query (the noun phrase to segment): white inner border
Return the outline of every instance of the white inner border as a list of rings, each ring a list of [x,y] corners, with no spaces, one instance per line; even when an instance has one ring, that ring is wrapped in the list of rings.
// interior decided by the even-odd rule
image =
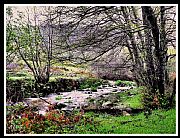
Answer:
[[[176,6],[176,38],[178,38],[178,4],[4,4],[4,106],[5,104],[6,105],[6,68],[6,7],[11,6],[68,6],[72,7],[77,6]],[[178,84],[177,86],[178,82],[178,39],[176,39],[176,76],[176,134],[6,134],[6,106],[5,106],[4,110],[4,135],[7,136],[178,136]]]

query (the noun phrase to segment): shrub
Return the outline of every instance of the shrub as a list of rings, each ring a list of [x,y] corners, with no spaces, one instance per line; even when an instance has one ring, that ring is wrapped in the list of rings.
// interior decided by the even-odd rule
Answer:
[[[96,100],[94,98],[90,98],[88,101],[88,103],[92,103]]]
[[[153,108],[157,108],[159,107],[152,104],[153,102],[154,96],[156,95],[152,95],[152,92],[149,88],[145,87],[144,87],[142,91],[142,102],[144,110],[144,112],[146,116],[150,115]]]
[[[135,83],[131,81],[127,81],[117,80],[115,83],[115,85],[123,87],[126,86],[131,86],[135,85]]]
[[[35,89],[37,90],[40,96],[45,96],[50,94],[51,93],[55,93],[61,91],[70,91],[74,89],[75,87],[78,88],[79,88],[79,83],[77,80],[67,79],[58,79],[54,81],[49,82],[45,84],[40,84],[40,83],[35,87],[35,82],[33,79],[29,78],[18,79],[14,79],[7,77],[6,82],[6,91],[7,97],[6,95],[7,101],[16,102],[22,101],[25,97],[26,98],[37,96],[32,93],[32,92],[36,92]]]
[[[93,92],[97,92],[97,87],[91,87],[91,91]]]
[[[98,86],[101,86],[99,85],[103,84],[103,80],[94,78],[89,78],[87,79],[86,79],[80,83],[80,89],[91,88],[92,90],[96,90]]]
[[[151,110],[156,109],[170,109],[174,107],[175,107],[176,103],[175,98],[176,96],[174,92],[172,87],[170,87],[166,88],[165,92],[163,96],[162,97],[157,89],[154,94],[151,89],[151,88],[144,87],[143,92],[142,90],[143,94],[142,101],[144,109],[145,109],[145,111],[151,112]]]
[[[22,99],[30,97],[32,94],[32,93],[34,86],[34,81],[30,79],[16,80],[11,79],[7,79],[6,82],[6,95],[7,101],[16,102],[22,101]]]
[[[61,100],[62,98],[62,96],[59,96],[55,97],[55,100]]]
[[[19,72],[15,74],[15,76],[19,77],[23,77],[28,76],[30,75],[24,72]]]
[[[90,118],[84,117],[84,113],[83,110],[73,111],[71,114],[67,115],[62,111],[56,110],[51,110],[44,115],[46,116],[37,113],[31,110],[31,108],[27,108],[26,110],[19,109],[19,112],[15,112],[6,116],[6,132],[9,134],[17,134],[15,133],[21,134],[25,134],[29,133],[34,134],[54,134],[69,133],[73,133],[74,131],[75,126],[83,125],[89,122]]]
[[[172,96],[167,93],[165,93],[165,94],[162,98],[157,90],[156,93],[152,93],[152,91],[149,91],[151,90],[145,87],[143,91],[143,94],[142,101],[144,109],[144,113],[146,116],[147,118],[152,112],[152,110],[157,109],[165,109],[167,110],[173,108],[171,107],[175,107],[175,97],[173,97],[173,101],[171,102],[170,102],[172,98]]]
[[[173,93],[173,88],[167,88],[165,91],[165,93],[163,97],[160,97],[159,95],[159,100],[161,108],[165,109],[169,109],[175,107],[176,103],[176,96],[174,92]]]

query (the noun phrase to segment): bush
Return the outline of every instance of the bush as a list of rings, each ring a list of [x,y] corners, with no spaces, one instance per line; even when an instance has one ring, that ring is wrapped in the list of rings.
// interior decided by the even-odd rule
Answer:
[[[91,91],[93,92],[97,92],[97,87],[91,87]]]
[[[174,95],[171,89],[167,89],[165,92],[165,95],[162,97],[158,96],[161,97],[159,99],[160,105],[162,109],[170,109],[174,107],[175,107],[176,103],[176,95]]]
[[[67,79],[58,79],[54,81],[49,82],[45,84],[40,84],[40,83],[36,86],[35,87],[35,82],[34,80],[29,78],[25,79],[26,78],[20,79],[14,79],[7,77],[6,82],[6,91],[7,97],[6,95],[7,101],[15,102],[19,102],[23,100],[25,98],[34,97],[35,95],[33,94],[34,90],[38,90],[35,92],[41,95],[39,96],[46,96],[50,94],[50,93],[54,93],[62,91],[70,91],[74,89],[75,87],[78,88],[79,88],[79,83],[77,80]]]
[[[28,75],[30,74],[23,72],[19,72],[15,74],[15,76],[20,77],[30,76]]]
[[[30,97],[32,94],[34,86],[34,81],[30,79],[16,80],[11,79],[7,79],[6,82],[6,97],[7,101],[16,102],[22,101],[22,99]]]
[[[117,80],[115,83],[115,85],[123,87],[126,86],[134,86],[135,84],[135,83],[131,81],[127,81]]]
[[[62,98],[62,96],[59,96],[55,97],[55,100],[61,100]]]
[[[99,86],[103,84],[103,80],[94,78],[89,78],[87,79],[86,79],[80,83],[80,89],[82,89],[91,88],[91,89],[96,91],[98,86]]]
[[[158,90],[157,89],[155,93],[154,94],[150,88],[144,87],[143,92],[142,90],[143,94],[142,101],[144,108],[144,109],[149,111],[155,109],[170,109],[174,107],[175,107],[176,103],[175,98],[177,96],[175,96],[172,88],[170,87],[165,90],[165,94],[162,96],[160,95]]]
[[[19,108],[19,111],[8,115],[7,117],[6,115],[6,133],[9,134],[57,134],[68,133],[72,133],[76,132],[74,130],[75,127],[85,125],[90,121],[92,120],[89,116],[88,118],[84,116],[84,112],[82,110],[80,111],[73,111],[71,114],[67,115],[62,111],[56,110],[51,110],[44,115],[46,116],[37,113],[31,110],[31,108],[27,108],[26,110],[22,110],[22,108]]]

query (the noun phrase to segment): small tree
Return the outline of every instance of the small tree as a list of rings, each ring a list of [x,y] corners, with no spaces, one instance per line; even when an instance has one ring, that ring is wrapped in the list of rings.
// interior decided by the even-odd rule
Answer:
[[[22,59],[32,72],[35,80],[36,88],[39,92],[38,85],[42,84],[46,84],[49,80],[50,74],[50,66],[51,66],[50,62],[52,59],[52,45],[51,41],[52,39],[50,33],[51,30],[48,30],[49,36],[47,37],[49,37],[48,41],[45,42],[40,30],[40,25],[38,21],[39,15],[37,12],[36,7],[33,7],[31,10],[33,10],[33,16],[30,17],[30,13],[30,9],[26,8],[26,15],[23,13],[18,11],[18,17],[16,18],[11,18],[12,22],[8,22],[7,28],[6,29],[6,33],[8,37],[6,37],[7,47],[7,51],[10,52],[16,51],[17,53],[16,57],[17,56],[19,55],[21,59]]]

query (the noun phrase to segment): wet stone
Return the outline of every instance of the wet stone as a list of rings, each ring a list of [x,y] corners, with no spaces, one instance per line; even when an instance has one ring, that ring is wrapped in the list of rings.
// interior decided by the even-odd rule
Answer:
[[[61,92],[57,93],[57,95],[64,95],[62,94],[64,93]]]
[[[85,91],[81,89],[77,89],[77,91],[81,92]]]
[[[47,96],[48,97],[59,96],[55,93],[52,93]]]
[[[83,93],[88,94],[92,94],[92,92],[90,91],[86,91]]]
[[[113,103],[109,101],[106,102],[101,105],[104,107],[109,106],[113,106]]]
[[[102,85],[103,88],[108,87],[108,85]]]
[[[67,104],[63,103],[57,103],[55,108],[59,109],[63,108],[67,106]]]
[[[97,89],[97,91],[100,91],[101,92],[105,90],[101,89]]]
[[[98,86],[97,89],[102,89],[103,87],[102,86]]]
[[[63,111],[72,111],[74,109],[72,107],[68,106],[61,109]]]
[[[112,89],[112,92],[117,92],[119,90],[115,89]]]

